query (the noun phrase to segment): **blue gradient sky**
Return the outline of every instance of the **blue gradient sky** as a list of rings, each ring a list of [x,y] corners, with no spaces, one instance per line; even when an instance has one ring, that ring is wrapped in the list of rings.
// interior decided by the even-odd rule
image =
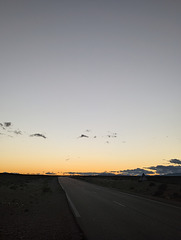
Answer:
[[[12,126],[0,130],[1,171],[30,173],[78,171],[107,171],[150,166],[160,164],[167,164],[167,160],[174,158],[181,158],[181,66],[181,1],[159,0],[155,1],[139,0],[110,0],[65,0],[18,0],[14,1],[6,0],[0,0],[0,7],[0,114],[0,122],[12,122]],[[35,133],[44,134],[47,138],[28,136]],[[12,133],[18,129],[22,131],[22,135]],[[88,135],[90,138],[77,138],[82,134]],[[114,134],[117,133],[117,137],[107,137]]]

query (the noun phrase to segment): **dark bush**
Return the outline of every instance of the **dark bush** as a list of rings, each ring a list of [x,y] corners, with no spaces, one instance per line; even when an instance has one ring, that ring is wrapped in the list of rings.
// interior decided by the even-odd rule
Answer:
[[[42,190],[44,194],[45,193],[51,192],[51,190],[48,186],[44,186]]]
[[[157,190],[154,195],[156,196],[160,196],[163,195],[164,192],[167,188],[167,184],[164,183],[159,185]]]
[[[159,185],[158,190],[160,190],[164,192],[167,188],[167,184],[163,183],[164,184]]]
[[[176,198],[177,199],[181,197],[179,194],[180,193],[175,192],[172,194],[172,198],[175,199]]]
[[[150,187],[155,186],[155,183],[151,182],[149,185]]]
[[[17,185],[12,185],[11,184],[10,189],[15,190],[17,189]]]

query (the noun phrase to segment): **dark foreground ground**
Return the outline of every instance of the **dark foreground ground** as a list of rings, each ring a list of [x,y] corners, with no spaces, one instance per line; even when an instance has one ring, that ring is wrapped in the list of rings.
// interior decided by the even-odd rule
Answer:
[[[106,187],[114,188],[123,192],[144,196],[150,198],[157,200],[163,201],[176,205],[181,205],[181,176],[148,176],[146,181],[140,181],[140,177],[138,176],[74,176],[74,178],[78,178],[77,179],[86,181],[90,183],[97,184]]]
[[[31,240],[83,240],[84,238],[82,231],[80,230],[70,209],[64,192],[58,182],[58,178],[51,176],[39,176],[11,174],[0,174],[0,240],[22,240],[20,239]],[[98,176],[80,177],[79,175],[78,179],[103,186],[117,189],[121,191],[140,195],[175,204],[181,206],[181,177],[161,177],[157,176],[153,177],[148,177],[147,181],[140,182],[138,177],[114,176],[104,177],[106,176]]]
[[[81,231],[76,223],[74,218],[71,212],[64,192],[59,185],[57,177],[45,176],[17,175],[13,174],[0,174],[0,240],[19,240],[23,239],[28,240],[79,240],[84,239]]]

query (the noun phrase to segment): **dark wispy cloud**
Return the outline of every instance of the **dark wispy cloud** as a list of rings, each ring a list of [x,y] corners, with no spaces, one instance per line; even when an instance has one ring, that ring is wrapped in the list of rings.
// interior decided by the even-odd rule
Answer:
[[[132,176],[138,175],[142,175],[143,173],[148,174],[153,174],[153,171],[145,171],[145,169],[139,170],[141,171],[134,169],[132,170],[128,170],[118,171],[114,171],[106,172],[108,171],[102,172],[65,172],[65,174],[75,175],[79,175],[86,176],[93,175],[98,176],[96,175],[103,176],[108,176],[123,175],[134,175]]]
[[[8,127],[12,126],[12,123],[10,122],[4,122],[4,127]]]
[[[0,127],[8,133],[9,131],[9,133],[13,133],[17,135],[20,134],[18,135],[22,135],[22,132],[19,130],[12,130],[11,126],[12,128],[12,123],[10,122],[3,122],[5,123],[0,123]],[[6,135],[8,134],[4,134],[2,135]]]
[[[22,131],[18,129],[14,129],[10,127],[14,126],[12,124],[12,122],[3,122],[5,123],[0,123],[0,127],[3,129],[3,133],[0,133],[0,135],[4,135],[10,137],[14,137],[7,134],[10,133],[12,133],[16,135],[24,135],[24,134],[31,137],[41,137],[46,139],[47,137],[44,135],[39,133],[31,134],[31,135]]]
[[[114,173],[105,171],[105,172],[100,173],[99,175],[104,176],[114,176],[115,174]]]
[[[76,175],[85,175],[83,176],[90,175],[99,175],[102,173],[96,172],[65,172],[65,174]]]
[[[142,175],[142,173],[146,174],[147,175],[157,174],[162,175],[176,175],[181,174],[181,166],[172,165],[168,166],[161,165],[157,165],[157,166],[146,167],[142,168],[130,169],[124,170],[120,170],[120,173],[118,174],[125,175],[134,175],[132,176],[138,175]],[[171,158],[170,163],[178,164],[181,164],[181,161],[177,159],[172,159]]]
[[[171,166],[158,165],[156,166],[152,166],[146,169],[149,169],[154,170],[156,174],[163,175],[172,175],[181,173],[181,166],[169,165]]]
[[[17,130],[13,131],[13,132],[18,135],[22,135],[22,132],[20,130]]]
[[[110,133],[106,136],[109,138],[116,138],[117,137],[117,133]]]
[[[149,174],[147,175],[152,174],[154,174],[154,171],[147,170],[143,168],[138,168],[134,169],[130,169],[124,170],[120,170],[119,174],[124,175],[133,175],[131,176],[142,175],[144,173],[145,174]]]
[[[95,134],[95,133],[91,135],[92,130],[88,129],[84,131],[90,134],[87,135],[83,134],[82,134],[77,138],[91,138],[89,139],[94,138],[95,139],[101,137],[96,135]],[[115,132],[107,131],[107,134],[106,135],[102,135],[103,138],[109,138],[109,141],[104,142],[108,144],[109,142],[110,144],[111,138],[117,138],[118,136],[119,135]]]
[[[116,173],[120,173],[120,171],[110,171],[111,173],[116,174]]]
[[[78,137],[81,138],[89,138],[89,136],[82,134]]]
[[[154,166],[143,168],[130,169],[117,171],[103,172],[65,172],[65,174],[76,175],[86,176],[93,175],[111,176],[118,175],[137,176],[142,176],[143,172],[146,175],[152,175],[156,174],[161,175],[181,175],[181,166],[177,166],[171,165],[172,166],[156,165],[158,166]]]
[[[57,173],[49,172],[44,173],[47,175],[55,175]]]
[[[173,159],[169,160],[170,163],[179,164],[180,165],[181,164],[181,160],[177,159]]]
[[[42,134],[38,133],[34,133],[36,134],[31,134],[30,137],[42,137],[46,139],[46,136]]]
[[[5,128],[3,124],[1,123],[0,122],[0,126],[4,131],[5,129]]]

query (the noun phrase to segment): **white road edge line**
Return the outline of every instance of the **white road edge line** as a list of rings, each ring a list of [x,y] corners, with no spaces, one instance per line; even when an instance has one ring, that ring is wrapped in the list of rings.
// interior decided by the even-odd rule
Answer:
[[[70,198],[62,185],[58,177],[58,181],[65,193],[70,206],[71,207],[74,214],[78,219],[80,216],[79,212],[78,211],[72,202]]]
[[[80,215],[78,211],[72,202],[70,198],[66,192],[65,192],[70,205],[75,216],[78,218],[80,217]]]
[[[123,207],[127,207],[126,206],[118,202],[114,201],[113,202]]]

